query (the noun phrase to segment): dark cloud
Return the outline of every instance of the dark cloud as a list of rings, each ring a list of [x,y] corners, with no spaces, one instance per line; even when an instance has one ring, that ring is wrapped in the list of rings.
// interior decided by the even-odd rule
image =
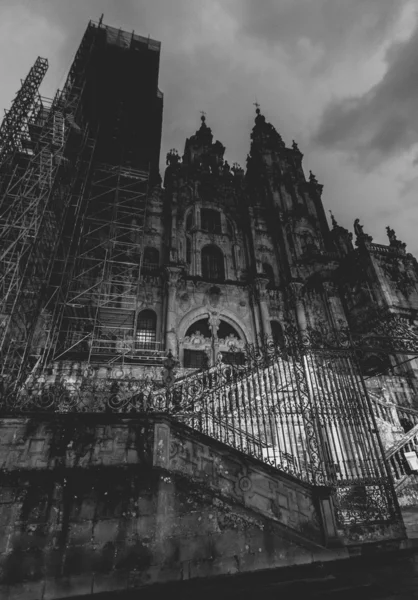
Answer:
[[[266,44],[276,44],[286,47],[293,54],[297,55],[301,38],[309,41],[314,46],[323,50],[321,62],[322,67],[335,64],[336,59],[349,50],[352,57],[368,48],[381,43],[407,3],[407,0],[263,0],[259,2],[252,0],[240,0],[240,14],[239,19],[242,31]]]
[[[405,41],[394,44],[386,54],[387,69],[383,79],[362,96],[334,101],[325,108],[313,140],[321,146],[346,152],[367,170],[389,158],[398,156],[402,152],[408,150],[418,142],[418,25],[410,38]]]

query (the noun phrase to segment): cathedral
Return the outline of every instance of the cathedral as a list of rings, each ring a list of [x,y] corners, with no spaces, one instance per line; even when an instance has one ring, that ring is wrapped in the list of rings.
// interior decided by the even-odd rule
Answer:
[[[159,169],[164,99],[158,85],[160,42],[110,27],[101,22],[88,24],[64,85],[51,100],[38,93],[49,62],[38,57],[0,126],[0,458],[2,473],[0,514],[6,531],[0,554],[6,597],[48,599],[133,590],[146,585],[352,557],[367,548],[404,547],[407,539],[401,510],[418,504],[418,263],[388,225],[388,244],[376,244],[356,217],[352,235],[331,216],[330,228],[322,199],[323,187],[312,172],[305,176],[302,152],[294,140],[289,147],[257,105],[245,168],[227,163],[223,142],[216,139],[204,112],[197,132],[185,132],[184,152],[169,150],[162,178]],[[20,581],[28,582],[22,595],[13,596]]]

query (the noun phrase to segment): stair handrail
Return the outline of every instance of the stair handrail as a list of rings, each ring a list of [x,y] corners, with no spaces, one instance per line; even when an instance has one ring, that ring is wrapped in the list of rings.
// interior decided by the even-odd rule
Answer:
[[[418,416],[418,410],[408,407],[390,402],[386,402],[379,399],[373,397],[373,396],[369,391],[369,396],[371,400],[375,403],[387,408],[395,408]]]
[[[416,436],[418,436],[418,423],[409,431],[403,435],[401,439],[392,446],[386,451],[386,458],[389,459],[393,456],[398,452]]]

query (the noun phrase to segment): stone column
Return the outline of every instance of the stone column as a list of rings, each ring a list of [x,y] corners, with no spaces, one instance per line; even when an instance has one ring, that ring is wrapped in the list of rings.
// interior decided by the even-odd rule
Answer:
[[[219,312],[211,311],[209,318],[209,326],[211,330],[212,334],[212,354],[210,364],[209,366],[214,366],[218,360],[219,350],[219,342],[217,334],[220,325],[220,321]]]
[[[166,330],[165,349],[172,352],[173,356],[177,357],[177,350],[176,319],[176,290],[179,279],[182,272],[182,268],[177,266],[168,266],[165,270],[167,281],[167,295],[166,318]]]
[[[300,333],[303,334],[307,331],[307,322],[305,309],[302,296],[303,282],[291,282],[289,287],[291,296],[291,300],[294,305],[296,314],[297,321]]]
[[[266,288],[269,282],[269,278],[261,277],[262,276],[255,278],[255,282],[256,298],[257,298],[261,324],[262,333],[267,337],[271,337],[271,329],[269,309],[268,307],[267,300],[268,293]]]
[[[339,297],[338,289],[335,283],[330,281],[324,281],[323,284],[323,288],[325,292],[327,303],[328,301],[328,307],[332,322],[331,324],[338,330],[338,322],[344,314]]]
[[[193,238],[193,247],[192,245],[193,250],[194,270],[193,274],[196,275],[201,276],[201,254],[199,250],[199,246],[201,245],[200,241],[200,237],[198,233],[194,233]]]

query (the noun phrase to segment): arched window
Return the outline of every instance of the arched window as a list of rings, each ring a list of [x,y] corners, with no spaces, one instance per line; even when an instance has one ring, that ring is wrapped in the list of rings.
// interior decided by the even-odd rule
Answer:
[[[237,348],[234,348],[235,342],[232,338],[234,338],[239,341],[241,337],[237,331],[233,326],[226,322],[221,320],[217,332],[217,336],[219,340],[224,341],[228,343],[228,337],[232,342],[232,347],[228,345],[228,350],[223,349],[221,352],[221,356],[223,364],[238,365],[243,365],[245,362],[245,356],[243,352]]]
[[[201,208],[201,229],[210,233],[218,234],[222,234],[221,225],[221,215],[219,211],[211,209],[205,209]]]
[[[139,313],[137,323],[137,327],[136,342],[137,348],[153,350],[156,345],[156,322],[157,320],[155,312],[147,309]]]
[[[216,245],[208,245],[203,248],[201,253],[202,271],[202,275],[204,279],[212,280],[223,281],[225,277],[224,264],[224,257],[222,252]]]
[[[271,321],[271,328],[273,340],[274,344],[279,347],[283,349],[285,345],[285,339],[283,329],[281,325],[278,321]]]
[[[207,338],[211,338],[212,334],[209,325],[209,321],[206,317],[206,319],[201,319],[192,324],[186,331],[186,337],[190,337],[190,336],[199,332],[203,337]]]
[[[231,335],[237,338],[238,339],[240,339],[240,336],[236,329],[228,323],[222,320],[221,321],[219,325],[217,333],[217,337],[220,339],[224,339]]]
[[[144,249],[144,253],[143,270],[153,270],[158,269],[159,265],[159,252],[156,248],[152,247],[147,247]]]
[[[262,268],[263,266],[263,272],[266,277],[269,281],[268,287],[274,287],[275,281],[274,276],[274,272],[272,266],[268,263],[263,263]]]

